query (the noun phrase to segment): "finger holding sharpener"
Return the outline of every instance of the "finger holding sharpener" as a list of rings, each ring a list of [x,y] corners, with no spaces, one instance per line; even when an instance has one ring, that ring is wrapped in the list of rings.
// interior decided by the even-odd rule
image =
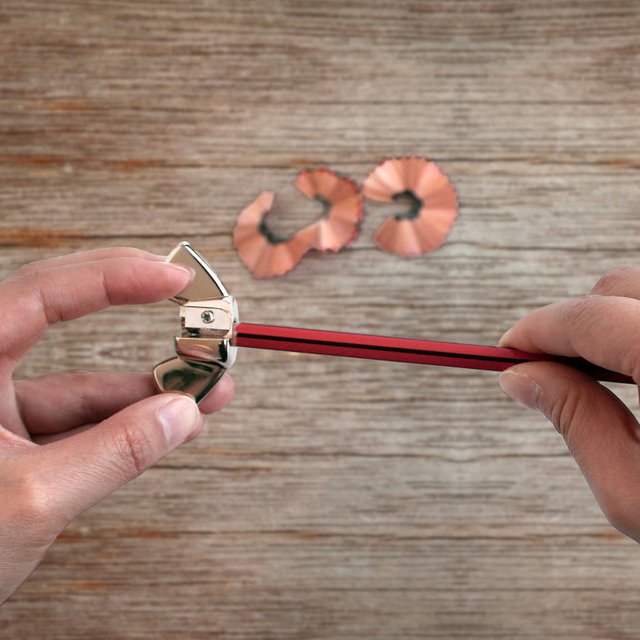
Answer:
[[[170,299],[179,305],[181,332],[175,339],[176,356],[160,363],[154,368],[153,373],[156,384],[161,391],[183,392],[193,396],[198,403],[202,400],[235,361],[237,349],[232,343],[234,328],[238,321],[238,313],[236,301],[227,291],[210,265],[186,242],[181,242],[167,257],[168,262],[190,268],[195,272],[192,281],[182,292]]]

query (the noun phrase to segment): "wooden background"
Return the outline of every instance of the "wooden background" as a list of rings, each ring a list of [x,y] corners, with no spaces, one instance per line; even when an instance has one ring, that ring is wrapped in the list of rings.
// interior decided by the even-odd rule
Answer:
[[[185,0],[0,0],[0,268],[4,274],[26,261],[90,248],[127,244],[166,254],[178,240],[189,239],[212,262],[239,301],[243,320],[494,344],[514,319],[541,304],[586,292],[604,269],[638,261],[640,6],[637,2],[346,0]],[[633,638],[640,627],[640,552],[607,524],[559,437],[544,419],[505,400],[493,374],[245,350],[236,365],[237,397],[231,406],[210,419],[205,433],[67,528],[36,573],[0,612],[1,637],[61,640],[112,638],[346,639],[429,638]],[[369,204],[362,235],[351,249],[336,256],[310,256],[289,276],[269,281],[252,280],[230,244],[236,214],[264,188],[281,195],[271,226],[286,232],[316,216],[320,208],[293,193],[292,181],[300,168],[326,165],[360,180],[384,157],[410,153],[434,157],[450,175],[461,195],[461,215],[446,245],[433,255],[407,262],[375,250],[370,236],[394,207]],[[115,309],[53,329],[23,364],[24,376],[70,368],[146,370],[170,354],[178,317],[169,304]]]

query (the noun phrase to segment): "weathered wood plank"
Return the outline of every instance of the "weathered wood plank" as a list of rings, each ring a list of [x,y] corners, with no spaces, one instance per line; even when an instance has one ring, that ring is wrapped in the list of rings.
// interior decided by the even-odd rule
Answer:
[[[638,130],[640,5],[631,0],[442,2],[211,0],[165,3],[155,0],[2,0],[0,9],[0,275],[29,260],[102,246],[135,245],[161,254],[186,237],[212,260],[239,301],[244,320],[491,343],[519,316],[538,305],[586,292],[605,269],[637,261],[640,148]],[[636,584],[640,561],[635,545],[609,528],[554,428],[503,399],[493,374],[244,350],[235,369],[238,395],[200,437],[69,526],[44,563],[0,613],[0,629],[7,637],[85,640],[91,638],[523,638],[635,638],[639,620]],[[289,232],[318,214],[318,207],[293,193],[292,179],[302,167],[325,165],[362,180],[381,158],[411,152],[438,160],[459,189],[461,217],[444,248],[424,259],[405,261],[377,252],[371,239],[375,227],[397,208],[369,203],[362,235],[352,248],[336,256],[311,255],[285,279],[254,281],[233,252],[230,235],[236,214],[263,189],[277,190],[279,200],[270,224]],[[21,377],[67,369],[147,369],[170,353],[176,308],[161,303],[145,308],[119,308],[52,329],[19,368]],[[613,388],[636,407],[636,389]]]

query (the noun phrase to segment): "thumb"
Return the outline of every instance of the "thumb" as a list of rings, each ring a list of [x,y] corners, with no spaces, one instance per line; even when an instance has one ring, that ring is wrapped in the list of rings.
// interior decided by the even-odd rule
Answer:
[[[611,523],[626,534],[629,530],[629,513],[640,513],[638,486],[640,482],[640,444],[637,436],[639,425],[632,413],[615,394],[584,373],[563,364],[548,362],[530,362],[511,367],[501,374],[499,383],[505,393],[520,404],[539,411],[551,421],[565,440],[569,450],[583,473],[604,513]],[[637,536],[639,521],[632,528]]]
[[[180,394],[161,394],[147,398],[128,407],[95,426],[65,439],[53,442],[42,447],[40,460],[41,468],[47,474],[52,492],[50,499],[58,517],[67,522],[133,479],[166,455],[176,447],[197,434],[202,426],[203,419],[195,402],[191,397]]]

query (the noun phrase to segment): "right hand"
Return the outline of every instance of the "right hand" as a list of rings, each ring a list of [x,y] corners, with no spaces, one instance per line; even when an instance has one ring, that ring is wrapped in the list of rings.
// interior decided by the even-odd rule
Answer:
[[[585,373],[566,365],[552,362],[530,362],[513,366],[501,374],[500,383],[505,393],[523,405],[539,411],[551,421],[562,436],[590,486],[603,512],[612,525],[631,538],[640,541],[640,425],[628,407],[612,392]],[[640,380],[640,267],[623,267],[607,273],[600,279],[587,296],[555,303],[535,310],[518,321],[500,340],[500,345],[531,352],[584,358],[596,365],[631,376],[637,384]]]

